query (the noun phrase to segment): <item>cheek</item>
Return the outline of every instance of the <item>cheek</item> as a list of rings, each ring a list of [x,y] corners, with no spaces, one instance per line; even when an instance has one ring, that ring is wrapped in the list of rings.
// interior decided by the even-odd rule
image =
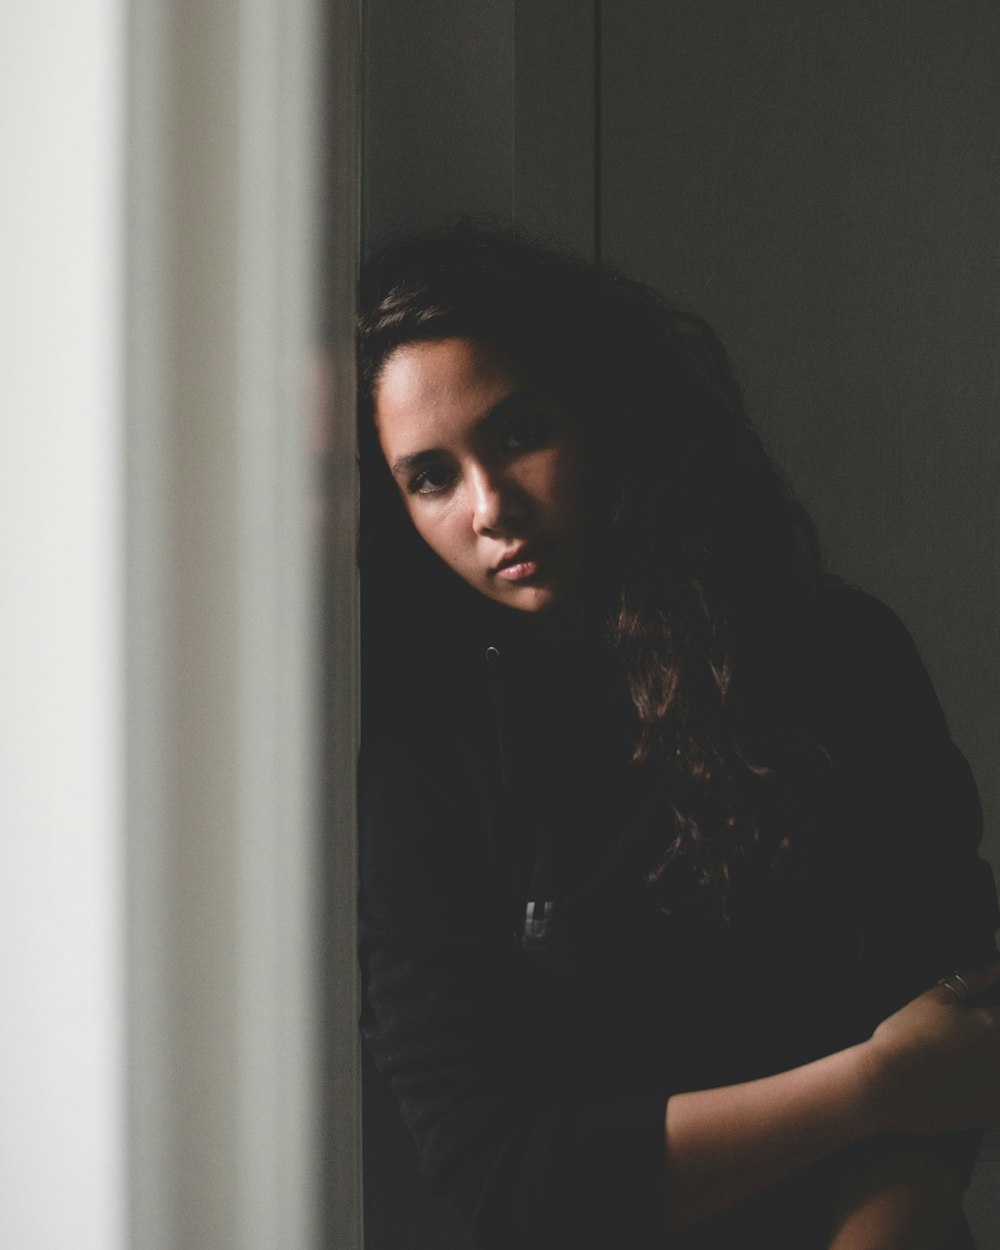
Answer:
[[[565,517],[567,521],[578,522],[584,512],[587,493],[586,474],[584,459],[581,450],[575,448],[562,456],[554,466],[550,479],[549,494],[554,505]]]
[[[452,567],[460,561],[462,545],[460,525],[454,508],[443,508],[432,511],[415,506],[407,508],[412,522],[419,536],[430,549]]]

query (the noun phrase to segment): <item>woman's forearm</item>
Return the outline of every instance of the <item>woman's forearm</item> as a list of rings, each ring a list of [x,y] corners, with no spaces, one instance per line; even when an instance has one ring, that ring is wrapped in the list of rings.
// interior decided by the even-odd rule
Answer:
[[[884,1158],[878,1159],[861,1173],[843,1194],[829,1243],[829,1250],[940,1250],[947,1226],[961,1200],[964,1185],[957,1172],[945,1164],[911,1149],[897,1147]]]
[[[882,1022],[868,1041],[790,1071],[736,1086],[677,1095],[669,1099],[665,1116],[666,1160],[665,1194],[668,1222],[678,1226],[707,1217],[761,1191],[834,1152],[885,1131],[946,1135],[1000,1119],[1000,1008],[994,1003],[1000,989],[1000,962],[984,968],[962,970],[961,979],[969,995],[967,1003],[943,985],[934,986]]]
[[[876,1101],[871,1094],[871,1062],[866,1042],[789,1071],[739,1085],[675,1095],[669,1099],[666,1111],[666,1205],[668,1222],[675,1227],[709,1217],[775,1184],[824,1157],[893,1126],[884,1123]]]

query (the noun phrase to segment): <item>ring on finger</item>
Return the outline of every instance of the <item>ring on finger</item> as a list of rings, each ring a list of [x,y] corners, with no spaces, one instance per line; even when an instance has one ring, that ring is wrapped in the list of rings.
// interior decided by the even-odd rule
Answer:
[[[973,991],[961,974],[956,970],[939,979],[937,984],[946,988],[952,992],[959,1001],[965,1001],[973,996]]]

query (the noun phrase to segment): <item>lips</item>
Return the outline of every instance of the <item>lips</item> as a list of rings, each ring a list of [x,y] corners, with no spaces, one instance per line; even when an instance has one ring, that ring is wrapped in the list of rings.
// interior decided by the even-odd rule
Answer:
[[[496,576],[508,581],[520,581],[534,576],[539,570],[546,548],[524,546],[519,548],[499,562],[491,571]]]

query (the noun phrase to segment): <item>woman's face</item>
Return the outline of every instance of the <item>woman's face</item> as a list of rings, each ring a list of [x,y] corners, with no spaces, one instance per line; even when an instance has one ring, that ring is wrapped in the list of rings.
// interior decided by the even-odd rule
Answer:
[[[567,413],[554,401],[531,390],[505,359],[488,347],[464,338],[413,343],[397,349],[384,364],[375,392],[375,417],[382,450],[416,529],[433,551],[464,581],[489,598],[518,610],[544,612],[564,597],[579,573],[584,545],[584,457],[581,439]]]

